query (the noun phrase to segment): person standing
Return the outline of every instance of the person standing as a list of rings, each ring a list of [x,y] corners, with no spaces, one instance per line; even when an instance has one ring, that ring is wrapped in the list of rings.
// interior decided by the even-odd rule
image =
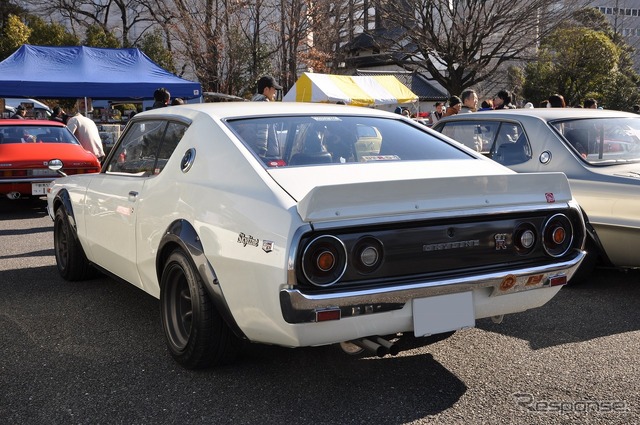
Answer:
[[[484,111],[493,110],[494,108],[493,101],[490,99],[485,99],[481,104],[481,108],[477,111]]]
[[[444,116],[445,112],[445,105],[441,102],[437,102],[434,104],[435,110],[430,113],[429,116],[429,123],[432,127],[434,125]]]
[[[444,117],[458,114],[460,111],[462,106],[462,102],[460,98],[457,96],[451,96],[448,101],[449,105],[446,110]]]
[[[62,108],[58,105],[56,105],[52,110],[52,114],[50,118],[51,121],[57,121],[55,122],[65,123],[66,115],[66,114]]]
[[[467,89],[462,92],[460,97],[462,102],[462,106],[459,113],[467,113],[476,112],[478,103],[478,97],[476,92],[471,89]]]
[[[154,109],[164,107],[169,105],[171,97],[169,92],[166,88],[162,87],[155,90],[154,95],[154,103],[150,109]]]
[[[585,100],[583,104],[584,108],[589,109],[598,109],[598,105],[596,99],[592,98],[589,98]]]
[[[278,84],[274,78],[269,75],[265,75],[258,80],[257,89],[257,93],[252,97],[251,101],[274,101],[278,90],[282,90],[282,86]]]
[[[19,106],[15,109],[15,113],[11,116],[11,119],[15,119],[24,120],[25,118],[26,113],[26,109],[21,105],[17,105]]]
[[[67,126],[69,129],[76,137],[84,149],[92,153],[102,162],[105,155],[101,138],[97,126],[93,120],[84,116],[78,111],[75,115],[69,118],[67,122]]]
[[[549,97],[548,101],[551,108],[565,108],[566,104],[565,100],[563,96],[559,94],[554,94]]]
[[[275,133],[275,129],[267,124],[258,124],[256,127],[256,137],[253,146],[254,150],[260,157],[269,158],[281,158],[280,148],[278,139]],[[271,102],[275,101],[277,91],[283,89],[271,75],[265,75],[258,80],[257,89],[258,92],[252,97],[252,101],[262,101]]]
[[[500,90],[494,98],[493,100],[494,108],[495,110],[506,109],[515,109],[515,107],[512,103],[512,97],[511,93],[507,90]]]

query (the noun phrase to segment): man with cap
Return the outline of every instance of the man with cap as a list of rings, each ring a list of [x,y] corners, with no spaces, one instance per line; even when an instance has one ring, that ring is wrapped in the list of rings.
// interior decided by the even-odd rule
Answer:
[[[277,91],[282,89],[282,86],[279,85],[273,77],[269,75],[265,75],[258,80],[257,89],[257,93],[253,96],[252,101],[274,101]]]
[[[256,124],[255,137],[251,143],[254,150],[260,157],[269,158],[279,158],[281,155],[279,143],[273,127],[266,124]],[[257,89],[258,92],[252,97],[251,101],[274,101],[276,96],[277,90],[281,90],[282,88],[271,75],[265,75],[258,80]]]
[[[11,117],[11,119],[25,119],[26,111],[26,110],[23,105],[18,105],[18,106],[15,111],[15,112]]]

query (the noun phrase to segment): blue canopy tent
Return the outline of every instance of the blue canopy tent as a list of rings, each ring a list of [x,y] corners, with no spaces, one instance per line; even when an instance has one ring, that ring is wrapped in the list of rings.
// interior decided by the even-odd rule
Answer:
[[[0,64],[0,97],[43,98],[85,98],[119,100],[139,100],[152,98],[155,90],[160,87],[168,89],[172,96],[187,99],[201,97],[201,87],[199,83],[180,78],[158,66],[139,50],[134,48],[124,49],[93,48],[84,46],[74,47],[56,47],[24,45]]]

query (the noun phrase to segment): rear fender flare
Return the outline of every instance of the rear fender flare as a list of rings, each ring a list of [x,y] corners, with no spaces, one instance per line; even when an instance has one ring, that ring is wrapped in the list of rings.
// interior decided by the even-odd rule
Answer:
[[[63,208],[69,220],[70,225],[73,230],[74,239],[78,240],[77,231],[77,224],[74,213],[72,204],[69,193],[66,189],[62,189],[57,193],[53,202],[53,212],[52,210],[53,217],[55,217],[55,213],[59,208]]]
[[[610,266],[612,265],[612,263],[607,255],[594,227],[591,224],[585,211],[581,209],[584,219],[587,236],[588,241],[585,241],[585,248],[587,247],[589,240],[596,247],[597,251],[597,255],[600,259],[603,264]]]
[[[204,250],[200,238],[192,225],[184,219],[180,219],[175,221],[169,225],[163,236],[159,245],[158,254],[156,258],[156,271],[159,283],[161,280],[161,276],[166,259],[177,246],[186,253],[194,268],[200,276],[208,293],[216,308],[231,330],[241,339],[247,339],[233,317],[226,301],[213,267],[204,254]]]

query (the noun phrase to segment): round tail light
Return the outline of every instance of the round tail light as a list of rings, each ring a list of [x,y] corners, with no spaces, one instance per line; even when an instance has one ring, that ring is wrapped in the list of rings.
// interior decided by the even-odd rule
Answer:
[[[316,286],[325,287],[335,284],[344,274],[347,266],[347,256],[346,249],[342,241],[334,236],[326,235],[315,238],[311,241],[304,250],[302,257],[302,270],[305,277],[310,283]]]
[[[371,237],[364,237],[355,244],[352,251],[352,263],[358,271],[365,274],[370,273],[378,269],[378,267],[382,264],[383,258],[383,245],[378,239]]]
[[[556,214],[548,219],[543,226],[543,245],[546,253],[553,257],[559,257],[565,254],[570,249],[573,239],[573,230],[571,222],[568,217],[563,214]]]
[[[537,233],[536,229],[534,225],[530,223],[522,223],[517,226],[515,232],[514,230],[513,242],[517,252],[520,254],[527,254],[531,252],[535,246],[537,241]]]

